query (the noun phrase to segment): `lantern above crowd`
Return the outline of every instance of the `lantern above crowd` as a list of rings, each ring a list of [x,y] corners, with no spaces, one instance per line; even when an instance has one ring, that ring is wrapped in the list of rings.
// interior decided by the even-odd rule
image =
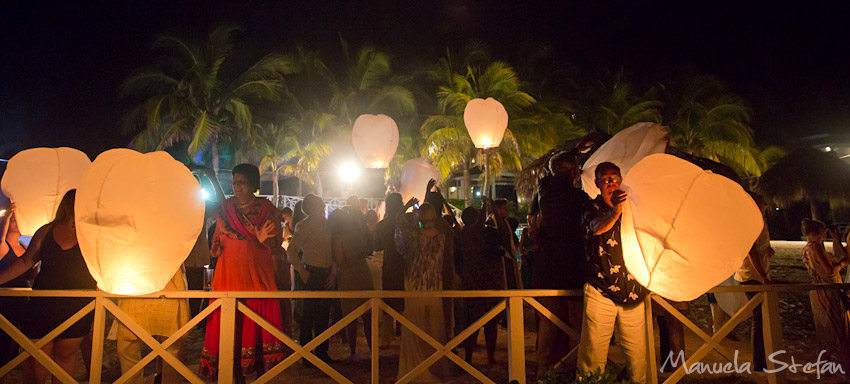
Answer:
[[[590,198],[595,198],[600,192],[595,183],[595,174],[596,166],[604,162],[611,162],[619,167],[622,177],[626,177],[632,167],[645,157],[653,154],[666,152],[669,136],[658,123],[641,122],[619,132],[599,147],[587,160],[583,165],[581,174],[582,188]]]
[[[723,176],[715,174],[677,157],[665,154],[655,154],[646,157],[635,165],[623,181],[621,188],[629,194],[621,221],[621,239],[626,267],[639,283],[661,296],[674,301],[689,301],[697,298],[732,275],[740,266],[764,226],[761,212],[749,194],[737,183]]]
[[[390,117],[383,114],[374,115],[370,114],[363,114],[358,117],[354,124],[352,132],[352,143],[357,154],[366,168],[387,168],[395,155],[399,141],[399,134],[396,122]]]
[[[204,202],[199,196],[200,186],[197,180],[185,166],[164,152],[141,153],[127,149],[113,149],[99,155],[83,176],[76,193],[75,218],[79,245],[90,272],[97,282],[99,288],[110,293],[132,295],[142,295],[162,290],[180,267],[193,247],[203,226]]]
[[[485,148],[483,149],[498,147],[503,139],[508,122],[508,115],[503,105],[498,101],[492,98],[482,99],[470,99],[465,108],[463,117],[468,133],[476,148]]]
[[[441,172],[425,158],[415,158],[405,162],[402,167],[400,178],[399,192],[405,202],[415,196],[420,202],[424,202],[426,189],[429,181],[434,178],[438,183],[441,179]]]
[[[22,151],[13,156],[9,161],[2,179],[2,191],[16,206],[16,219],[21,235],[32,236],[37,229],[53,220],[58,206],[66,192],[77,187],[83,173],[92,162],[83,152],[72,148],[61,147],[59,148],[35,148]]]

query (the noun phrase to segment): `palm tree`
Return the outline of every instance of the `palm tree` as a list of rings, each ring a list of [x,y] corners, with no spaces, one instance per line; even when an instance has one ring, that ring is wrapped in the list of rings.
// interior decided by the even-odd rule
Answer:
[[[675,95],[664,86],[660,87],[671,101],[669,110],[673,114],[667,118],[667,128],[671,135],[671,143],[679,149],[690,154],[723,163],[740,172],[754,176],[760,175],[765,168],[766,162],[761,152],[755,145],[750,124],[749,109],[743,99],[728,92],[724,84],[714,77],[708,76],[692,76],[688,81],[679,95]]]
[[[282,172],[296,175],[302,180],[316,187],[320,195],[323,189],[319,169],[331,153],[348,151],[350,147],[350,136],[354,121],[363,113],[384,113],[394,118],[401,124],[400,118],[416,116],[416,103],[413,94],[407,87],[408,79],[392,74],[390,55],[365,45],[352,56],[345,41],[341,39],[343,66],[337,71],[326,65],[318,52],[299,47],[291,54],[286,56],[298,74],[288,78],[288,91],[285,96],[283,119],[287,130],[294,130],[299,141],[297,161],[286,166]]]
[[[626,81],[623,69],[618,72],[604,76],[609,79],[589,84],[579,85],[573,91],[574,95],[568,103],[574,110],[575,125],[589,131],[594,128],[612,135],[639,122],[661,122],[661,103],[654,98],[652,89],[642,95],[638,95],[632,84]]]
[[[166,149],[178,142],[188,142],[188,155],[194,156],[208,147],[212,155],[213,169],[218,170],[218,141],[239,132],[249,134],[252,127],[252,103],[263,100],[277,100],[284,91],[283,75],[293,73],[296,69],[287,58],[278,54],[266,55],[239,75],[232,78],[222,76],[222,69],[233,53],[236,35],[241,31],[238,26],[226,25],[215,28],[209,35],[205,43],[196,43],[172,36],[161,36],[154,46],[169,53],[160,64],[136,70],[121,86],[122,94],[140,96],[145,99],[125,117],[125,130],[135,132],[141,129],[130,144],[138,150],[145,151]]]

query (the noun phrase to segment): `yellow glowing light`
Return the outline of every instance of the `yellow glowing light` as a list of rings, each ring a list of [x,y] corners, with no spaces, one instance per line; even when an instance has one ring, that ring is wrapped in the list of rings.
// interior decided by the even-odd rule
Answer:
[[[360,168],[355,165],[356,164],[350,163],[346,163],[341,165],[338,170],[338,174],[341,179],[346,182],[351,182],[355,180],[360,174]]]

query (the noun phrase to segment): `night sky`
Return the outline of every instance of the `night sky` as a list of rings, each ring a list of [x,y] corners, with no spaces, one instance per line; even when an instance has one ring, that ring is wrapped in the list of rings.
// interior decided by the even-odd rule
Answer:
[[[639,1],[582,2],[472,1],[300,1],[147,1],[8,1],[0,4],[0,146],[16,140],[24,146],[73,146],[95,155],[108,148],[126,145],[131,137],[120,134],[120,118],[128,109],[129,101],[119,98],[118,85],[136,68],[151,64],[157,55],[151,45],[158,35],[166,33],[201,40],[215,26],[228,21],[244,27],[238,55],[248,63],[273,50],[288,52],[296,43],[328,53],[327,61],[332,61],[341,35],[354,48],[368,42],[395,55],[395,70],[404,72],[444,55],[447,46],[456,48],[472,38],[482,40],[490,46],[494,57],[510,61],[532,42],[551,44],[556,62],[590,72],[625,68],[629,79],[643,87],[666,81],[673,72],[687,67],[720,77],[751,104],[754,128],[760,144],[789,144],[798,136],[824,132],[845,133],[850,123],[850,1],[643,2]]]

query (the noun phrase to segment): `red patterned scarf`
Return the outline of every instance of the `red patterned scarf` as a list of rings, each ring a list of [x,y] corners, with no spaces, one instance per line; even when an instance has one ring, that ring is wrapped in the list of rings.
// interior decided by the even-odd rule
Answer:
[[[248,218],[246,215],[239,213],[236,207],[236,198],[233,197],[226,200],[222,206],[222,217],[233,230],[249,239],[256,239],[255,229],[262,227],[265,222],[270,219],[273,213],[273,205],[260,203],[258,208],[259,210],[258,214],[252,218]]]

